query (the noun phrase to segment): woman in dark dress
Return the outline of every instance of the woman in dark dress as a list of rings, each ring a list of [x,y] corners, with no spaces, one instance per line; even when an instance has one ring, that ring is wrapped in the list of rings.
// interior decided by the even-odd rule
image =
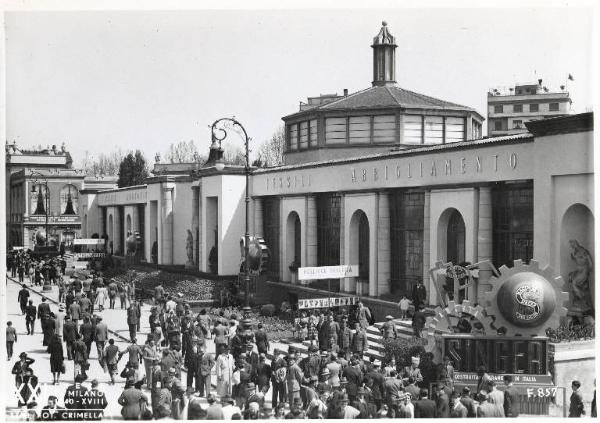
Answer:
[[[41,324],[43,332],[43,346],[48,346],[51,337],[55,331],[55,324],[56,326],[55,320],[56,316],[54,313],[50,313],[49,318],[42,319]]]
[[[63,348],[61,339],[57,334],[53,334],[50,338],[47,351],[50,355],[50,365],[51,371],[53,375],[53,384],[58,386],[59,382],[60,375],[63,371],[64,361]]]

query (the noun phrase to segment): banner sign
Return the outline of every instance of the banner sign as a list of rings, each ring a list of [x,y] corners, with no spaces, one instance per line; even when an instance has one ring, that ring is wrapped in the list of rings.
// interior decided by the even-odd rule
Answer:
[[[105,241],[104,239],[96,238],[77,238],[73,240],[73,244],[76,245],[102,245],[106,242]]]
[[[330,297],[328,298],[324,298],[302,299],[298,300],[298,309],[326,308],[335,307],[339,307],[356,305],[358,302],[358,297]]]
[[[75,258],[80,259],[105,258],[106,254],[106,253],[91,252],[89,253],[77,253],[73,254]]]
[[[552,398],[556,397],[557,389],[553,382],[551,375],[536,375],[510,374],[513,378],[513,384],[519,395],[527,399],[540,398]],[[477,373],[473,372],[455,372],[454,375],[455,386],[458,388],[468,386],[473,390],[477,388],[479,380]],[[499,390],[503,390],[505,387],[503,379],[504,374],[496,374],[488,373],[489,378],[495,382]]]
[[[350,277],[358,277],[358,265],[341,265],[339,266],[306,267],[302,267],[298,269],[298,279],[301,280],[336,279]]]
[[[81,222],[80,218],[77,214],[73,216],[48,216],[48,223],[50,224],[63,223],[80,224]],[[35,223],[36,224],[45,223],[47,218],[43,215],[36,215],[34,216],[28,216],[23,219],[24,223],[27,224]]]

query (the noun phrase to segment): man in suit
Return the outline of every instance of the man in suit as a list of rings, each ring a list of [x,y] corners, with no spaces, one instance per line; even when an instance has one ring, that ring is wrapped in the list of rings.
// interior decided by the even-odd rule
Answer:
[[[407,381],[408,384],[405,387],[405,391],[411,395],[411,400],[414,401],[418,400],[420,395],[420,388],[416,386],[416,380],[414,377],[410,376]]]
[[[424,305],[426,300],[427,294],[426,289],[421,280],[419,280],[417,284],[413,286],[412,295],[412,300],[416,311],[420,305]]]
[[[585,415],[584,406],[582,396],[580,389],[581,384],[578,380],[574,380],[571,387],[573,391],[570,398],[570,402],[569,413],[568,417],[581,417]]]
[[[95,331],[94,327],[91,322],[89,317],[87,315],[84,320],[79,329],[82,339],[86,346],[88,355],[89,356],[91,349],[91,345],[94,339]]]
[[[475,402],[470,395],[471,391],[469,387],[464,387],[461,394],[460,401],[462,405],[464,405],[467,410],[467,418],[473,418],[477,415]]]
[[[361,359],[364,355],[364,351],[368,349],[367,335],[365,329],[360,327],[360,323],[356,322],[355,325],[355,333],[352,339],[351,346],[351,350],[353,354],[357,354]]]
[[[482,365],[477,368],[478,383],[477,384],[477,391],[478,393],[482,391],[490,392],[489,391],[489,387],[488,383],[490,380],[486,367]]]
[[[412,320],[413,333],[415,338],[421,338],[421,333],[423,329],[425,324],[426,318],[424,311],[424,306],[421,304],[417,306],[416,305]]]
[[[296,360],[294,356],[290,355],[288,358],[287,377],[286,375],[287,387],[288,399],[290,406],[294,404],[294,399],[296,398],[300,399],[300,389],[303,382],[304,377],[302,371],[298,365],[296,364]]]
[[[381,329],[382,335],[384,339],[397,338],[397,332],[395,324],[393,321],[393,316],[387,314],[386,318],[386,322],[383,324]]]
[[[362,374],[357,360],[353,358],[350,362],[350,365],[342,371],[342,376],[346,377],[348,383],[346,387],[346,392],[349,398],[350,403],[356,401],[358,393],[358,388],[362,386],[363,380]]]
[[[437,410],[436,403],[432,400],[428,399],[428,393],[426,389],[422,389],[420,395],[420,399],[414,403],[414,418],[437,418]]]
[[[69,305],[68,309],[72,320],[75,322],[76,326],[78,326],[78,322],[82,317],[82,312],[80,304],[77,302],[73,302],[73,303]]]
[[[375,404],[366,400],[366,396],[367,392],[364,388],[359,388],[356,401],[352,402],[352,406],[360,412],[358,419],[370,419],[376,417],[376,411]]]
[[[197,373],[196,378],[197,388],[201,396],[206,395],[207,399],[210,394],[211,384],[211,371],[215,364],[215,360],[212,354],[205,351],[205,347],[201,346],[198,351],[197,362]]]
[[[29,303],[26,309],[25,313],[26,317],[25,316],[27,330],[28,334],[33,335],[34,333],[35,322],[37,313],[37,309],[36,308],[33,304],[33,300],[29,300]]]
[[[37,318],[41,320],[44,320],[48,318],[51,312],[50,307],[45,297],[43,297],[41,302],[38,306],[37,314]]]
[[[68,361],[73,359],[73,345],[77,338],[78,334],[76,323],[72,321],[70,315],[66,315],[63,327],[63,339],[66,344],[67,356]]]
[[[259,356],[259,362],[254,371],[253,381],[261,392],[264,387],[269,388],[269,382],[271,378],[272,372],[271,366],[266,362],[266,356],[263,352]]]
[[[368,386],[371,391],[371,395],[370,399],[375,405],[377,410],[380,409],[384,398],[384,388],[385,380],[380,370],[380,362],[377,360],[373,362],[371,370],[367,372],[365,376],[365,380]]]
[[[259,354],[267,354],[270,346],[267,333],[264,331],[262,322],[258,324],[258,329],[255,333],[255,338],[257,349]]]
[[[467,418],[468,414],[467,408],[462,404],[460,400],[459,395],[456,391],[453,391],[451,395],[450,408],[451,406],[450,415],[451,418]]]
[[[104,357],[103,355],[105,344],[108,339],[108,329],[106,323],[103,322],[101,315],[96,318],[95,333],[94,337],[98,353],[98,359],[102,366]]]
[[[437,386],[437,394],[436,398],[437,418],[448,418],[450,415],[449,399],[447,394],[445,391],[445,385],[440,382]]]
[[[513,386],[513,377],[510,375],[505,375],[503,378],[504,383],[506,388],[504,390],[504,402],[503,406],[505,417],[518,417],[520,407],[518,399],[518,393],[517,389]]]
[[[26,310],[29,297],[30,296],[29,291],[25,286],[26,285],[22,285],[22,289],[19,291],[18,296],[18,300],[22,314],[22,315],[26,315]]]
[[[137,326],[140,318],[138,309],[132,302],[127,310],[127,322],[129,329],[129,335],[131,340],[135,339],[136,337]]]
[[[411,365],[403,367],[402,376],[403,384],[407,385],[409,383],[409,379],[412,377],[416,383],[420,383],[424,380],[419,367],[420,363],[420,357],[416,356],[417,357],[411,357]]]

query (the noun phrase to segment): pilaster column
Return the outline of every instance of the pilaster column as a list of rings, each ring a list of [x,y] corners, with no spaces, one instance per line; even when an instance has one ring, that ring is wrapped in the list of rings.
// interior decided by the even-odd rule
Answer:
[[[192,186],[192,216],[191,229],[193,237],[193,255],[194,265],[198,270],[199,266],[200,247],[199,236],[199,213],[200,203],[199,205],[200,197],[200,186]]]
[[[377,279],[376,277],[377,290],[376,294],[379,296],[389,294],[391,289],[390,285],[391,269],[391,243],[390,220],[390,213],[389,194],[385,191],[378,194],[378,205],[377,238],[376,250],[377,256]]]
[[[306,247],[305,245],[306,253],[306,263],[302,263],[302,267],[312,267],[317,266],[317,216],[316,197],[311,195],[306,195],[306,220],[305,231]]]
[[[491,187],[479,187],[478,221],[477,248],[478,254],[477,261],[492,260],[493,252],[492,202]],[[478,303],[482,303],[483,299],[478,297],[489,290],[490,286],[488,282],[492,274],[491,270],[487,268],[483,268],[479,270],[479,289],[472,287],[469,292],[469,298],[474,298]]]
[[[253,200],[254,212],[254,229],[253,231],[255,235],[259,237],[263,237],[263,198],[256,198]]]
[[[161,218],[162,222],[161,229],[162,242],[160,254],[162,259],[160,264],[173,264],[173,188],[162,187],[161,206]]]
[[[342,195],[340,201],[340,227],[339,252],[340,264],[351,264],[342,262],[345,261],[345,241],[346,235],[345,212],[345,197],[346,196]],[[340,282],[340,292],[356,292],[353,288],[350,279],[352,278],[341,278],[339,284]]]
[[[430,229],[431,222],[430,221],[430,217],[431,191],[426,189],[424,196],[424,206],[423,239],[423,283],[427,288],[428,299],[427,300],[429,304],[435,304],[437,297],[437,293],[430,276],[429,271],[432,266],[431,260]],[[435,245],[434,248],[438,248]]]

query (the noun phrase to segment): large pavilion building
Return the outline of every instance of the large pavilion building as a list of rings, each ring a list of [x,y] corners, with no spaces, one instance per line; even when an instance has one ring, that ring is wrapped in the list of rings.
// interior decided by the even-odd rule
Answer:
[[[360,296],[380,314],[392,309],[400,295],[409,294],[416,281],[425,281],[430,305],[441,301],[428,271],[438,262],[475,263],[490,260],[496,267],[511,265],[515,259],[532,260],[551,266],[566,279],[575,266],[569,251],[569,240],[575,240],[594,255],[593,178],[593,114],[587,113],[528,122],[526,133],[481,139],[482,116],[471,108],[406,90],[395,85],[395,41],[385,24],[373,41],[373,86],[357,93],[309,98],[296,113],[284,117],[286,132],[286,166],[253,170],[250,179],[250,234],[263,237],[271,252],[270,281],[257,289],[270,291],[271,300],[282,299],[291,292],[300,297],[323,294],[328,289]],[[95,192],[81,217],[83,233],[100,232],[108,237],[113,253],[122,255],[128,231],[143,234],[144,259],[164,265],[193,265],[197,270],[209,272],[211,256],[216,258],[216,270],[221,275],[236,275],[240,267],[240,238],[244,236],[245,212],[245,169],[228,165],[220,172],[213,166],[199,168],[197,164],[168,164],[157,162],[145,185]],[[300,284],[295,278],[294,263],[302,267],[348,264],[359,265],[359,276],[322,283]],[[491,274],[479,271],[479,283],[484,285]]]

